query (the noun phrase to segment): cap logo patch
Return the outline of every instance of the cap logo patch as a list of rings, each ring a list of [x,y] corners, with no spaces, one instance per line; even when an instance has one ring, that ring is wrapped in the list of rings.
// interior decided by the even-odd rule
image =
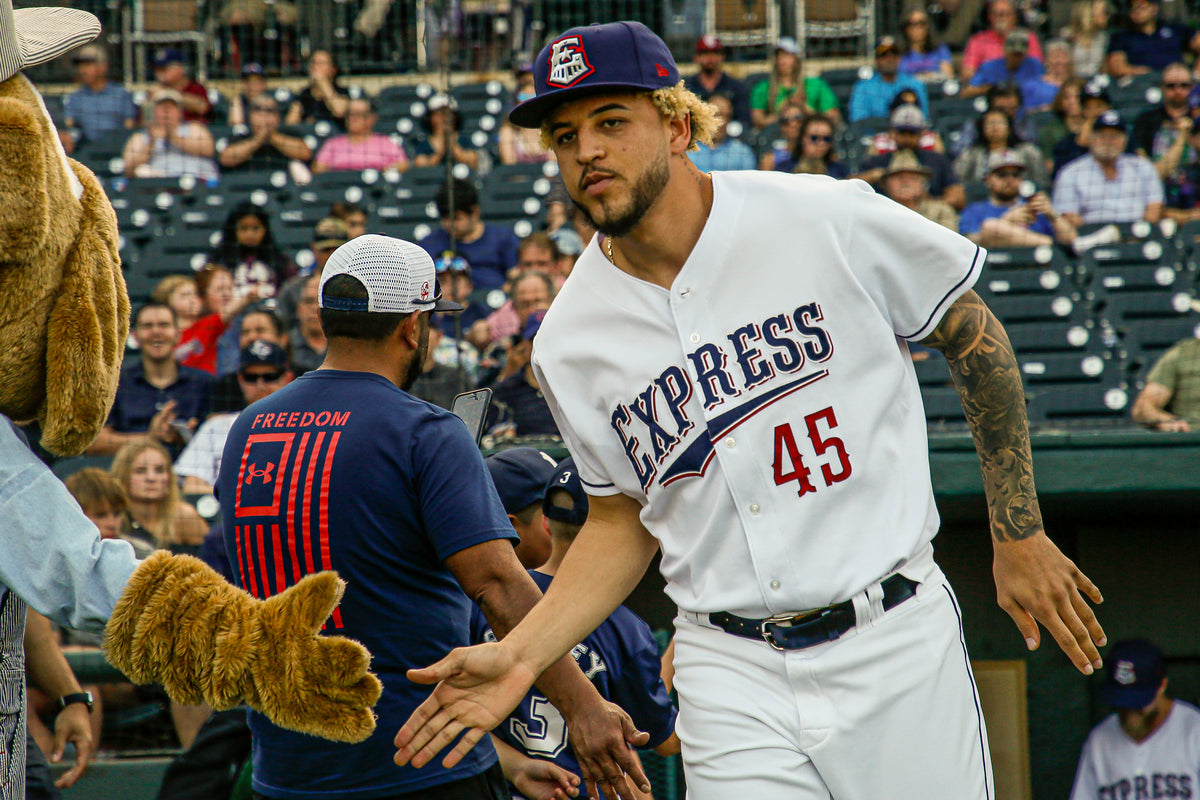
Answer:
[[[561,39],[552,45],[548,60],[550,69],[546,82],[549,86],[560,87],[569,87],[593,73],[594,69],[589,62],[580,37],[576,35]]]
[[[421,285],[420,295],[422,300],[428,300],[431,293],[431,289],[430,284],[427,280]]]
[[[1129,661],[1121,660],[1117,662],[1114,676],[1114,680],[1121,685],[1127,686],[1135,684],[1137,679],[1134,664]]]

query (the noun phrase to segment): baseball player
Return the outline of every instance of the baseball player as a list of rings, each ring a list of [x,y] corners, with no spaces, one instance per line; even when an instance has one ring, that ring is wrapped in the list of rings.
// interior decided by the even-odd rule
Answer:
[[[1192,798],[1200,794],[1200,708],[1166,695],[1167,681],[1162,651],[1150,642],[1138,639],[1118,642],[1109,653],[1106,679],[1100,690],[1100,700],[1116,710],[1091,731],[1083,747],[1070,800],[1136,800],[1140,798]]]
[[[375,710],[380,720],[401,721],[422,701],[428,690],[403,679],[403,670],[468,643],[471,600],[484,609],[493,628],[506,633],[541,595],[512,550],[513,531],[469,432],[456,416],[407,394],[426,356],[431,313],[461,308],[440,298],[432,259],[416,244],[368,233],[337,248],[320,275],[321,324],[330,342],[324,364],[242,411],[227,435],[217,487],[222,504],[224,544],[239,584],[256,597],[268,598],[313,572],[337,567],[347,579],[347,591],[325,629],[373,645],[373,667],[386,687]],[[424,771],[394,767],[387,725],[360,745],[344,745],[286,731],[252,712],[254,791],[264,797],[300,800],[317,797],[508,800],[493,748],[482,746],[454,767]],[[563,707],[594,776],[609,759],[641,772],[623,744],[635,727],[624,712],[603,700],[571,660],[563,659],[538,684]]]
[[[651,735],[648,743],[659,755],[668,756],[679,752],[679,741],[673,729],[677,713],[660,676],[661,665],[657,645],[648,624],[621,605],[600,626],[571,649],[571,656],[604,697],[614,702],[630,713],[634,723]],[[562,716],[539,690],[530,690],[505,721],[493,731],[493,736],[524,755],[549,760],[577,775],[582,774],[570,744],[568,728]],[[529,573],[543,592],[547,589],[588,515],[588,499],[571,458],[566,458],[554,468],[545,485],[541,508],[552,545],[549,560]],[[481,612],[477,609],[472,611],[471,636],[473,643],[498,641]],[[586,789],[578,795],[586,797]]]
[[[991,798],[991,767],[956,599],[932,555],[939,520],[930,483],[924,415],[907,345],[912,340],[945,352],[980,456],[989,510],[998,598],[1032,649],[1038,646],[1042,624],[1085,675],[1099,666],[1104,634],[1087,601],[1100,602],[1100,592],[1045,536],[1035,491],[1020,376],[1005,332],[971,288],[986,256],[976,245],[852,181],[782,173],[697,171],[685,153],[713,129],[713,110],[680,87],[676,67],[664,42],[638,22],[572,28],[546,45],[535,64],[537,96],[510,112],[514,124],[539,128],[556,155],[566,190],[598,230],[545,319],[532,357],[539,380],[590,497],[590,517],[539,606],[503,641],[467,648],[409,676],[418,682],[443,682],[397,734],[397,761],[424,764],[468,726],[444,761],[451,764],[518,702],[530,677],[600,623],[634,587],[659,547],[668,596],[677,604],[674,667],[686,779],[692,800],[738,797],[872,799]]]

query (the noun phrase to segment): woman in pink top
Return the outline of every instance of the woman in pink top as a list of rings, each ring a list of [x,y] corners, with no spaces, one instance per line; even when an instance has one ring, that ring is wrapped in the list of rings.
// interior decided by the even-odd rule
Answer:
[[[320,149],[312,166],[313,173],[320,173],[333,170],[354,170],[375,169],[379,170],[396,169],[403,172],[409,165],[409,160],[402,147],[388,136],[371,132],[377,118],[373,105],[368,99],[360,98],[350,100],[346,118],[347,133],[327,140]]]

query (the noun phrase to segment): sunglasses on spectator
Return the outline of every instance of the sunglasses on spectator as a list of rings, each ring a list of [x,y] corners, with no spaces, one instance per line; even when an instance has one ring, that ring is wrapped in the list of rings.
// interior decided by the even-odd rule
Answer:
[[[1194,85],[1190,82],[1168,82],[1163,84],[1163,87],[1167,89],[1189,89]]]
[[[247,373],[243,372],[239,373],[242,380],[251,384],[264,382],[269,383],[278,381],[283,375],[282,371],[274,371],[267,373]]]
[[[811,134],[807,136],[808,141],[815,143],[828,143],[832,142],[832,136],[827,136],[815,135]]]
[[[1000,169],[995,171],[991,174],[1001,178],[1018,178],[1022,176],[1022,171],[1017,169]]]
[[[256,111],[275,112],[278,110],[277,106],[272,105],[260,104],[254,104],[250,107]]]
[[[793,124],[801,122],[802,117],[794,116],[786,116],[781,118],[781,124]]]

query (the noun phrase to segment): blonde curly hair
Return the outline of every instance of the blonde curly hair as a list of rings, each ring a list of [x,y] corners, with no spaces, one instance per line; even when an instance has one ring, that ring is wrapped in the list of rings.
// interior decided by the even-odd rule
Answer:
[[[719,124],[716,107],[702,100],[686,88],[682,80],[675,85],[650,91],[633,92],[639,96],[648,96],[664,118],[672,119],[689,115],[691,134],[688,150],[697,150],[700,143],[711,145],[713,135]],[[552,150],[552,142],[548,120],[544,120],[541,125],[539,142],[544,149]]]

